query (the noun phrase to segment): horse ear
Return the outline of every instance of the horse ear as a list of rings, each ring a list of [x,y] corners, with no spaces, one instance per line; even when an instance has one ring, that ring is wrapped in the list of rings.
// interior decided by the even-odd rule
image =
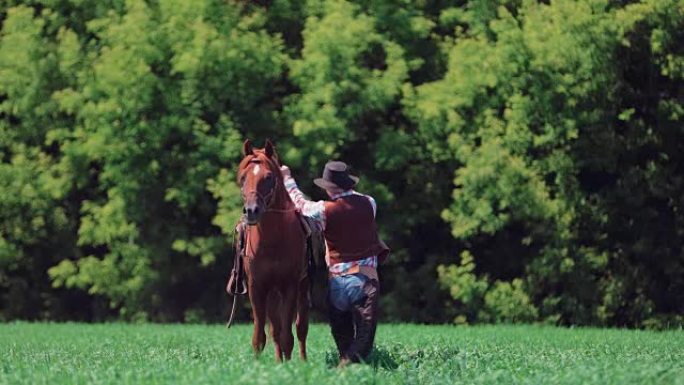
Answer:
[[[243,156],[253,155],[253,149],[251,141],[248,139],[247,138],[243,144]]]
[[[265,153],[269,158],[273,157],[273,155],[275,152],[275,148],[270,139],[267,139],[266,141],[264,151],[265,149]]]

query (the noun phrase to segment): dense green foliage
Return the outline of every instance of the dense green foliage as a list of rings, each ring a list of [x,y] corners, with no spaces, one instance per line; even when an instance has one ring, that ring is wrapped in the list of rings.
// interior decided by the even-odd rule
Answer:
[[[545,322],[567,324],[664,327],[684,324],[684,3],[680,0],[609,1],[595,0],[402,1],[282,0],[259,1],[177,0],[0,0],[0,319],[115,319],[167,321],[223,319],[227,309],[222,288],[231,258],[231,231],[240,212],[240,195],[233,176],[242,139],[273,139],[305,191],[323,198],[310,182],[330,157],[346,160],[363,179],[358,189],[377,198],[382,235],[394,250],[392,260],[382,271],[384,319],[425,322]]]
[[[256,361],[252,356],[248,326],[240,326],[227,330],[223,326],[161,325],[134,325],[24,324],[0,324],[0,384],[158,384],[181,383],[208,384],[529,384],[663,384],[684,385],[684,337],[681,331],[657,332],[509,326],[462,327],[438,326],[380,325],[376,347],[369,365],[354,365],[343,370],[334,368],[337,360],[328,328],[319,324],[311,330],[309,362],[295,361],[276,365],[269,343],[266,353]]]

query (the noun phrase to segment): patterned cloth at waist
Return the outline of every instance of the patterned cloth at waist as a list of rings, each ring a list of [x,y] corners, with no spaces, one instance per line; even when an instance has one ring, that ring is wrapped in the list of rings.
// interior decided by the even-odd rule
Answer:
[[[376,255],[359,260],[334,264],[328,267],[329,273],[329,277],[348,275],[349,274],[361,273],[372,279],[378,279],[377,272],[378,260]]]

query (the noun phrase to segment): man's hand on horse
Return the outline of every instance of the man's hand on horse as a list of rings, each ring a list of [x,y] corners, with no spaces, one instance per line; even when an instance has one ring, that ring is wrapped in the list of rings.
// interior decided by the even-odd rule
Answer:
[[[281,173],[284,179],[291,176],[291,172],[288,166],[284,165],[283,164],[280,168]]]

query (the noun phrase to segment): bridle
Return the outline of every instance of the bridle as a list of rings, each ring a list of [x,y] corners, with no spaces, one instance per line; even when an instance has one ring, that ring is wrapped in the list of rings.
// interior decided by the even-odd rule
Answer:
[[[286,213],[296,211],[298,210],[296,208],[286,209],[277,209],[271,207],[275,198],[276,193],[279,186],[278,179],[273,176],[273,185],[267,194],[261,194],[256,187],[253,191],[245,192],[244,182],[240,182],[241,195],[244,203],[247,197],[247,194],[255,194],[260,201],[265,205],[264,213],[268,212],[275,213]],[[247,162],[248,165],[242,173],[246,173],[252,168],[248,166],[251,165],[264,164],[261,160],[255,157]],[[268,160],[269,165],[273,166],[273,164]],[[276,172],[280,172],[278,169]],[[278,168],[276,164],[276,169]]]
[[[244,183],[241,183],[241,195],[244,203],[246,200],[248,194],[252,194],[256,195],[259,201],[264,204],[265,208],[264,212],[272,211],[271,206],[273,202],[277,188],[277,178],[273,177],[273,186],[269,190],[267,194],[261,194],[257,187],[252,191],[245,193]],[[250,160],[248,164],[253,165],[258,165],[262,163],[259,159]],[[251,168],[247,167],[244,172],[246,173]]]

